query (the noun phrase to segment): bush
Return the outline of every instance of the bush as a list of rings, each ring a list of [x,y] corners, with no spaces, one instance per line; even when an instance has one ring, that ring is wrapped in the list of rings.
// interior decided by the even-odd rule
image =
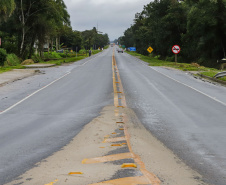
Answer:
[[[0,66],[4,66],[4,62],[5,62],[7,57],[7,53],[5,49],[0,48]]]
[[[12,66],[16,66],[20,64],[21,62],[19,58],[14,54],[8,54],[6,60],[6,64],[4,65]]]
[[[60,55],[60,53],[53,52],[49,53],[45,52],[44,54],[44,58],[47,59],[53,59],[62,58]]]
[[[43,62],[42,58],[38,55],[34,55],[30,58],[36,63]]]
[[[67,57],[65,53],[59,53],[59,54],[62,58],[66,58]]]

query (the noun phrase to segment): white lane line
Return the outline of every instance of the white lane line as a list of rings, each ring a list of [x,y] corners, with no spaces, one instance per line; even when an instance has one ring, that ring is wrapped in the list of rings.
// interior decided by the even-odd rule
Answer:
[[[226,103],[223,102],[219,100],[215,97],[213,97],[193,87],[179,81],[159,71],[150,66],[147,66],[150,68],[159,73],[172,80],[185,86],[190,88],[203,95],[204,95],[209,98],[225,106],[226,106]],[[137,60],[137,58],[132,56],[132,58],[135,58],[136,60],[137,61],[142,64],[142,65],[146,66],[148,65],[145,65],[144,61],[143,61],[139,59]]]
[[[8,111],[12,109],[29,98],[37,93],[51,85],[56,82],[63,78],[71,73],[72,72],[69,72],[67,73],[61,77],[57,79],[45,86],[31,94],[25,98],[21,100],[15,104],[11,106],[3,111],[0,111],[0,115],[7,112]],[[83,66],[93,59],[99,56],[96,56],[90,59],[84,63],[79,66]]]
[[[7,112],[8,111],[12,109],[29,98],[34,95],[46,88],[53,84],[54,83],[65,77],[71,73],[72,72],[69,72],[67,73],[61,77],[53,81],[47,85],[36,91],[25,98],[21,100],[15,104],[11,106],[5,110],[1,112],[0,111],[0,115]]]
[[[161,72],[157,70],[150,66],[149,65],[150,68],[159,73],[172,80],[185,86],[190,88],[203,95],[204,95],[209,98],[217,102],[222,104],[222,105],[226,106],[226,103],[223,102],[217,99],[215,98],[217,97],[213,97],[195,88],[179,81]]]

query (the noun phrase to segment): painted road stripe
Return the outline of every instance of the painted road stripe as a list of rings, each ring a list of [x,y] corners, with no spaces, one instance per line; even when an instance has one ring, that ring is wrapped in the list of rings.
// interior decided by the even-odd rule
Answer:
[[[82,162],[82,164],[89,164],[98,163],[102,163],[106,162],[119,160],[123,159],[132,158],[134,157],[132,153],[122,153],[120,154],[109,155],[107,156],[99,157],[87,159],[84,159]]]
[[[138,164],[140,166],[140,170],[143,174],[148,182],[148,184],[156,185],[160,185],[161,182],[156,175],[152,173],[147,170],[146,169],[145,165],[139,156],[134,153],[133,153],[130,141],[130,136],[126,124],[127,123],[129,122],[129,119],[127,115],[125,113],[123,118],[123,120],[126,125],[124,126],[124,130],[125,136],[130,153],[134,156],[133,158],[136,164]],[[118,81],[120,82],[120,89],[122,93],[123,91],[123,100],[122,100],[124,108],[125,107],[127,107],[126,101],[124,93],[123,88],[120,77],[119,72],[117,74]],[[118,70],[116,60],[115,61],[115,67],[118,72]],[[133,177],[136,178],[138,177]]]
[[[21,100],[15,104],[11,106],[5,110],[1,112],[0,111],[0,115],[7,112],[8,111],[12,109],[23,102],[39,92],[43,90],[51,85],[65,77],[71,73],[72,72],[69,72],[67,73],[61,77],[57,79],[45,86],[31,94],[25,98]]]
[[[190,88],[203,95],[204,95],[209,98],[217,102],[222,104],[222,105],[226,106],[226,103],[223,102],[217,99],[216,98],[209,95],[193,87],[188,85],[173,78],[155,69],[151,67],[150,68],[152,69],[168,78],[172,80],[185,86]]]
[[[204,95],[209,98],[225,106],[226,106],[226,103],[219,100],[214,97],[211,96],[193,87],[188,85],[173,78],[161,72],[156,69],[152,68],[154,67],[149,66],[143,61],[139,59],[135,58],[136,60],[137,61],[141,63],[142,65],[147,66],[151,69],[159,73],[172,80],[185,86],[190,88],[203,95]],[[134,57],[130,55],[133,59]]]

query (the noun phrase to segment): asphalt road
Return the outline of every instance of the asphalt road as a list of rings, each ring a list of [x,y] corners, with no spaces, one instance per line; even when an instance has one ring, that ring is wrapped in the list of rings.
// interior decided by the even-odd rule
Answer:
[[[59,150],[65,145],[82,129],[84,125],[88,123],[99,114],[100,111],[104,106],[113,104],[112,68],[112,51],[108,50],[96,56],[94,56],[82,61],[77,65],[72,66],[68,72],[64,71],[64,75],[58,71],[63,76],[55,75],[56,79],[50,84],[39,89],[33,85],[27,90],[36,89],[35,94],[28,96],[15,106],[11,105],[15,96],[9,87],[3,90],[13,96],[8,96],[8,104],[15,107],[7,108],[0,115],[0,185],[10,181],[27,170],[46,157]],[[38,79],[39,76],[35,78],[41,82],[45,79]],[[4,104],[8,105],[4,98]],[[25,83],[24,86],[29,87]],[[22,97],[21,93],[19,96]]]
[[[37,75],[0,88],[0,110],[3,111],[0,116],[0,185],[8,182],[32,167],[38,162],[62,148],[88,123],[95,117],[104,106],[113,104],[112,69],[111,65],[112,47],[100,54],[73,64],[69,66],[65,66],[43,70],[44,75]],[[203,175],[205,181],[218,185],[226,185],[226,115],[226,88],[203,81],[183,72],[156,67],[150,67],[145,63],[125,53],[116,53],[115,56],[123,85],[128,107],[133,109],[146,128],[189,165]]]
[[[215,85],[211,83],[197,79],[187,73],[175,70],[171,70],[158,67],[150,67],[145,63],[126,54],[116,54],[116,59],[120,73],[128,106],[134,110],[143,124],[149,130],[161,141],[190,166],[203,175],[206,182],[219,185],[226,185],[226,95],[226,88],[219,85]]]

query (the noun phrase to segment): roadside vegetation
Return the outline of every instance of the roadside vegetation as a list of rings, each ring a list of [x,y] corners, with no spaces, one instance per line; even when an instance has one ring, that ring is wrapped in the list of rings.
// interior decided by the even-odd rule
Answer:
[[[197,63],[190,63],[192,64],[186,63],[177,63],[159,59],[159,56],[148,55],[148,56],[143,55],[136,52],[125,51],[127,52],[127,53],[144,61],[148,63],[149,63],[150,66],[157,66],[168,67],[184,71],[188,71],[195,72],[194,75],[198,75],[199,74],[212,78],[218,73],[223,71],[213,68],[201,66]],[[226,77],[222,77],[224,78],[219,78],[218,80],[226,81]]]
[[[0,56],[0,72],[6,71],[15,68],[22,68],[21,64],[29,58],[29,63],[32,59],[34,63],[43,62],[48,62],[58,64],[58,65],[65,62],[73,62],[88,56],[88,51],[92,49],[92,55],[98,52],[109,44],[109,38],[107,34],[101,34],[95,27],[89,30],[82,31],[82,32],[72,29],[70,21],[70,16],[65,5],[64,0],[38,0],[40,1],[32,0],[0,0]]]
[[[205,66],[219,68],[220,64],[216,62],[226,57],[226,0],[155,0],[145,6],[142,12],[136,14],[135,17],[134,22],[131,27],[124,31],[124,35],[117,40],[121,45],[127,48],[132,47],[136,47],[137,52],[146,56],[149,54],[147,49],[150,45],[154,49],[152,54],[165,61],[174,61],[174,55],[172,52],[172,46],[177,45],[181,46],[181,51],[178,55],[178,61],[186,63],[196,63],[201,66]]]

